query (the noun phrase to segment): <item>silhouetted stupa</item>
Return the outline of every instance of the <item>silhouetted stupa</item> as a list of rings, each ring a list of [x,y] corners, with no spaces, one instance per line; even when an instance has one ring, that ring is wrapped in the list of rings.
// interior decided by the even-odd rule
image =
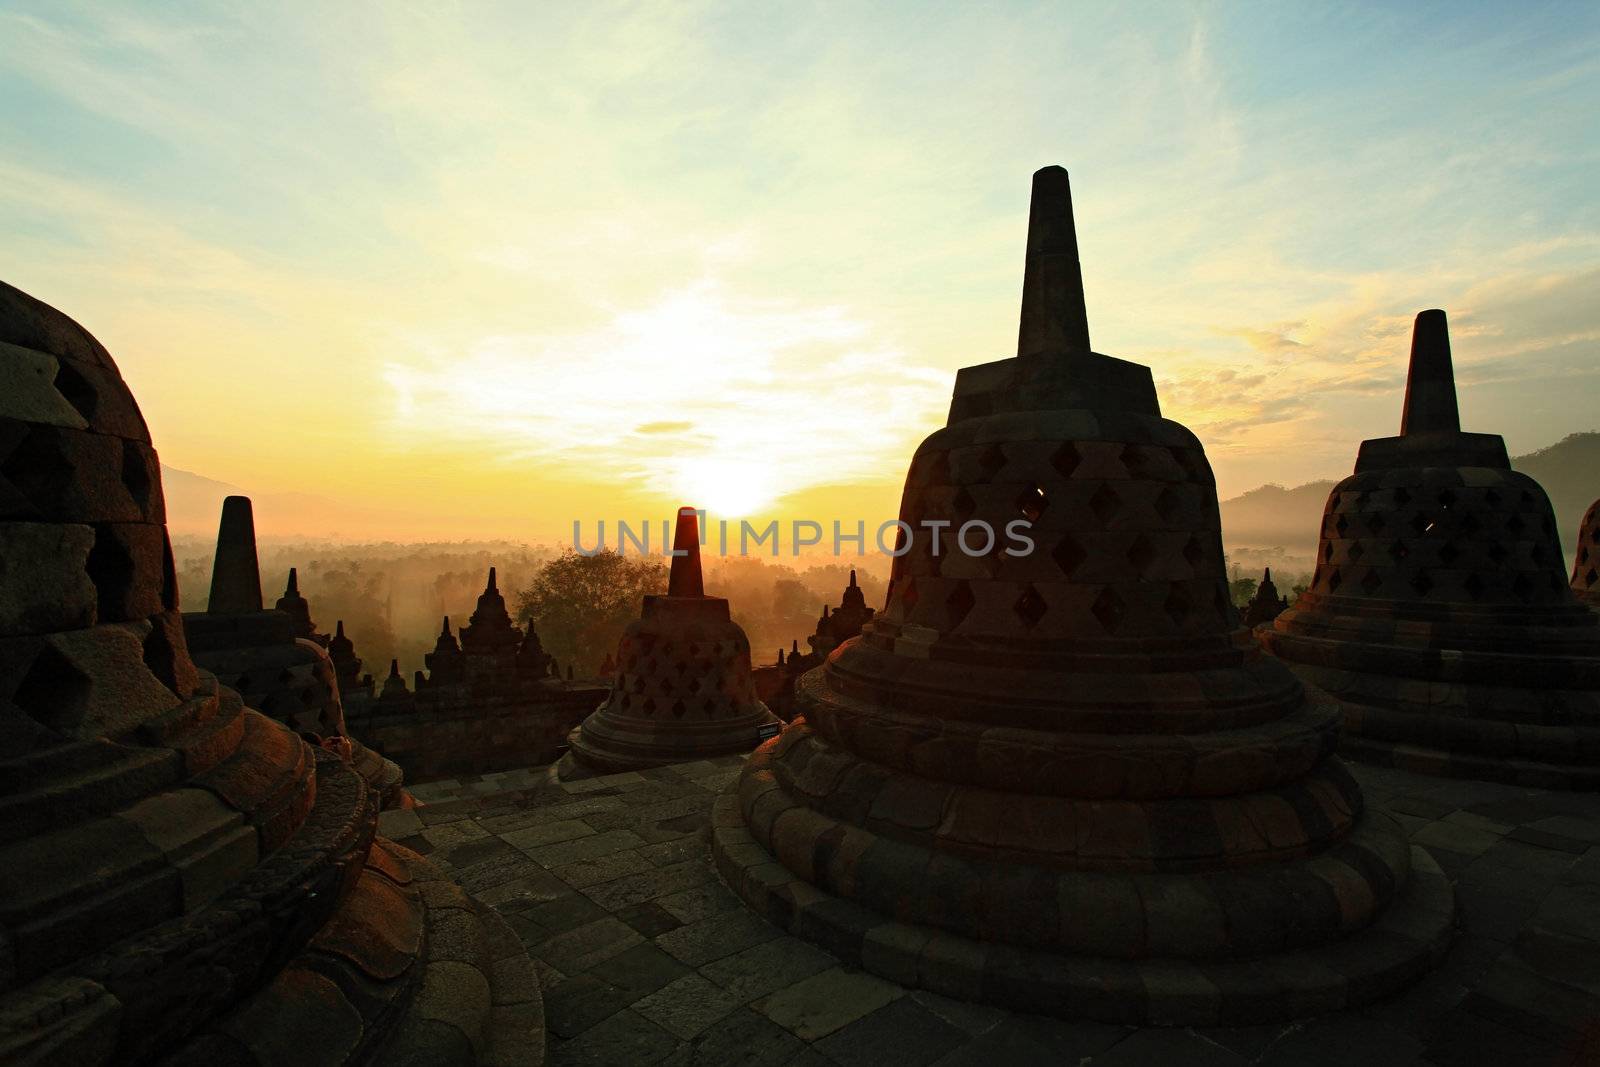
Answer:
[[[1018,357],[960,370],[947,424],[920,445],[907,477],[900,517],[916,531],[909,550],[895,560],[887,608],[797,685],[798,719],[751,756],[733,794],[718,802],[713,851],[727,881],[768,919],[894,981],[1014,1008],[1125,1023],[1232,1025],[1324,1012],[1386,995],[1440,957],[1452,933],[1453,893],[1436,865],[1387,815],[1365,809],[1359,787],[1334,755],[1338,709],[1257,648],[1228,599],[1213,475],[1198,439],[1161,415],[1149,369],[1090,351],[1067,173],[1053,166],[1034,175]],[[989,523],[1000,541],[1012,520],[1031,520],[1032,554],[934,552],[922,520]]]
[[[1333,487],[1324,515],[1313,585],[1261,635],[1266,647],[1344,703],[1346,751],[1363,758],[1426,773],[1495,779],[1545,787],[1600,787],[1600,619],[1573,598],[1549,500],[1536,480],[1511,469],[1501,436],[1460,431],[1445,312],[1429,309],[1416,317],[1400,436],[1363,441],[1353,475]]]
[[[252,505],[248,497],[231,495],[224,500],[207,611],[183,614],[187,642],[197,664],[216,675],[221,682],[239,692],[248,706],[263,712],[318,741],[333,737],[348,738],[350,759],[369,785],[377,791],[385,808],[406,804],[403,770],[351,738],[346,725],[337,670],[328,652],[310,636],[310,608],[298,594],[297,575],[292,571],[284,599],[296,611],[263,610]]]
[[[1596,608],[1600,608],[1600,499],[1586,510],[1581,522],[1576,544],[1575,561],[1570,584],[1578,598]]]
[[[1270,622],[1289,607],[1287,599],[1280,597],[1276,586],[1272,579],[1270,568],[1264,568],[1263,577],[1242,614],[1242,621],[1246,628],[1252,629],[1257,626]]]
[[[778,721],[755,695],[747,636],[731,618],[728,600],[704,594],[696,511],[683,507],[677,519],[667,595],[644,597],[641,618],[629,625],[618,646],[616,674],[607,700],[572,733],[571,754],[588,771],[610,772],[681,762],[752,749],[764,738],[760,731]]]
[[[374,836],[378,797],[349,765],[257,711],[192,662],[184,640],[157,458],[138,408],[107,351],[72,319],[0,283],[0,809],[0,1062],[73,1065],[199,1064],[539,1063],[543,1057],[542,1008],[532,965],[511,928],[413,852]],[[218,609],[259,612],[259,593],[223,583]]]

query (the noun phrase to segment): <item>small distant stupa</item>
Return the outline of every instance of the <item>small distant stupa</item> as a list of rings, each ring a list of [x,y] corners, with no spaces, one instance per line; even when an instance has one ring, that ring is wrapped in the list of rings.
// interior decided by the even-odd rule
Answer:
[[[644,597],[641,617],[627,627],[616,654],[616,674],[607,700],[572,733],[571,754],[585,769],[603,773],[661,765],[750,750],[764,738],[763,728],[775,728],[778,721],[755,694],[748,641],[744,632],[731,618],[728,600],[704,594],[697,515],[693,508],[682,508],[677,519],[667,595]]]
[[[1280,596],[1271,574],[1271,568],[1267,567],[1255,592],[1243,611],[1242,622],[1248,628],[1253,629],[1257,626],[1269,623],[1288,608],[1288,600]]]

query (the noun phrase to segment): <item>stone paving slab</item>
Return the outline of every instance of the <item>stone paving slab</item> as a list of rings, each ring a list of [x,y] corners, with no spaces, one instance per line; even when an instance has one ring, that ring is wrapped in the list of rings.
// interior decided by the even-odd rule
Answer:
[[[1308,1067],[1505,1064],[1600,1065],[1600,796],[1424,777],[1393,769],[1351,764],[1370,804],[1390,809],[1455,886],[1464,931],[1440,966],[1398,997],[1360,1009],[1287,1024],[1233,1029],[1133,1028],[1032,1016],[907,988],[850,967],[812,943],[795,938],[751,914],[714,872],[708,846],[713,799],[737,776],[741,758],[725,758],[562,784],[543,768],[479,779],[427,783],[417,810],[384,813],[380,831],[428,857],[498,910],[533,955],[546,1001],[550,1064],[942,1065],[1304,1065]]]

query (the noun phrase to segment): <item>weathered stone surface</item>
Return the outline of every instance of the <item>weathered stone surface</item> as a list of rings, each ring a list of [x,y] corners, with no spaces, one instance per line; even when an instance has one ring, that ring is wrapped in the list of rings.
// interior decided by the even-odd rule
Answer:
[[[0,523],[0,610],[0,636],[45,633],[87,627],[95,622],[96,588],[87,575],[86,562],[95,543],[95,531],[88,526],[35,523]]]

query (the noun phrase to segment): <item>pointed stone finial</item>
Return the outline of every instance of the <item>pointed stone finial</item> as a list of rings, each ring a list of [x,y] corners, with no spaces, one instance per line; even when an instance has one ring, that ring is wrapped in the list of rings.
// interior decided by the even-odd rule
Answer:
[[[830,606],[825,603],[823,607],[822,618],[825,620],[829,618],[830,612]]]
[[[449,616],[445,615],[443,618],[442,627],[440,637],[447,637],[451,636]]]
[[[849,587],[853,588],[857,586],[857,574],[856,569],[852,568],[849,575]]]
[[[1072,209],[1070,185],[1067,171],[1059,166],[1048,166],[1034,173],[1033,180],[1017,356],[1055,355],[1070,351],[1090,351],[1090,344],[1082,276]]]
[[[796,639],[792,640],[791,652],[791,657],[799,654],[798,645],[798,640]]]
[[[391,667],[389,675],[390,678],[402,678],[398,669],[398,663],[397,659],[391,659]]]
[[[574,679],[574,669],[570,661],[566,668],[566,679],[570,681]]]
[[[777,654],[777,665],[781,667],[785,665],[785,651],[780,647]]]
[[[251,499],[244,496],[229,496],[224,500],[219,527],[208,610],[209,614],[242,614],[262,612],[263,606]]]
[[[345,636],[344,629],[344,625],[342,619],[336,622],[336,636],[342,638]]]
[[[673,554],[670,571],[668,597],[704,597],[702,568],[699,549],[698,520],[696,509],[689,507],[681,507],[678,514],[673,544]]]
[[[497,581],[496,566],[490,566],[485,593],[497,592]]]
[[[289,572],[285,595],[287,597],[294,597],[299,595],[297,576],[297,567],[291,567]]]
[[[1443,310],[1432,309],[1419,312],[1415,321],[1400,435],[1436,432],[1459,432],[1460,426],[1446,315]]]
[[[1272,580],[1270,567],[1264,567],[1264,582],[1270,583]]]

